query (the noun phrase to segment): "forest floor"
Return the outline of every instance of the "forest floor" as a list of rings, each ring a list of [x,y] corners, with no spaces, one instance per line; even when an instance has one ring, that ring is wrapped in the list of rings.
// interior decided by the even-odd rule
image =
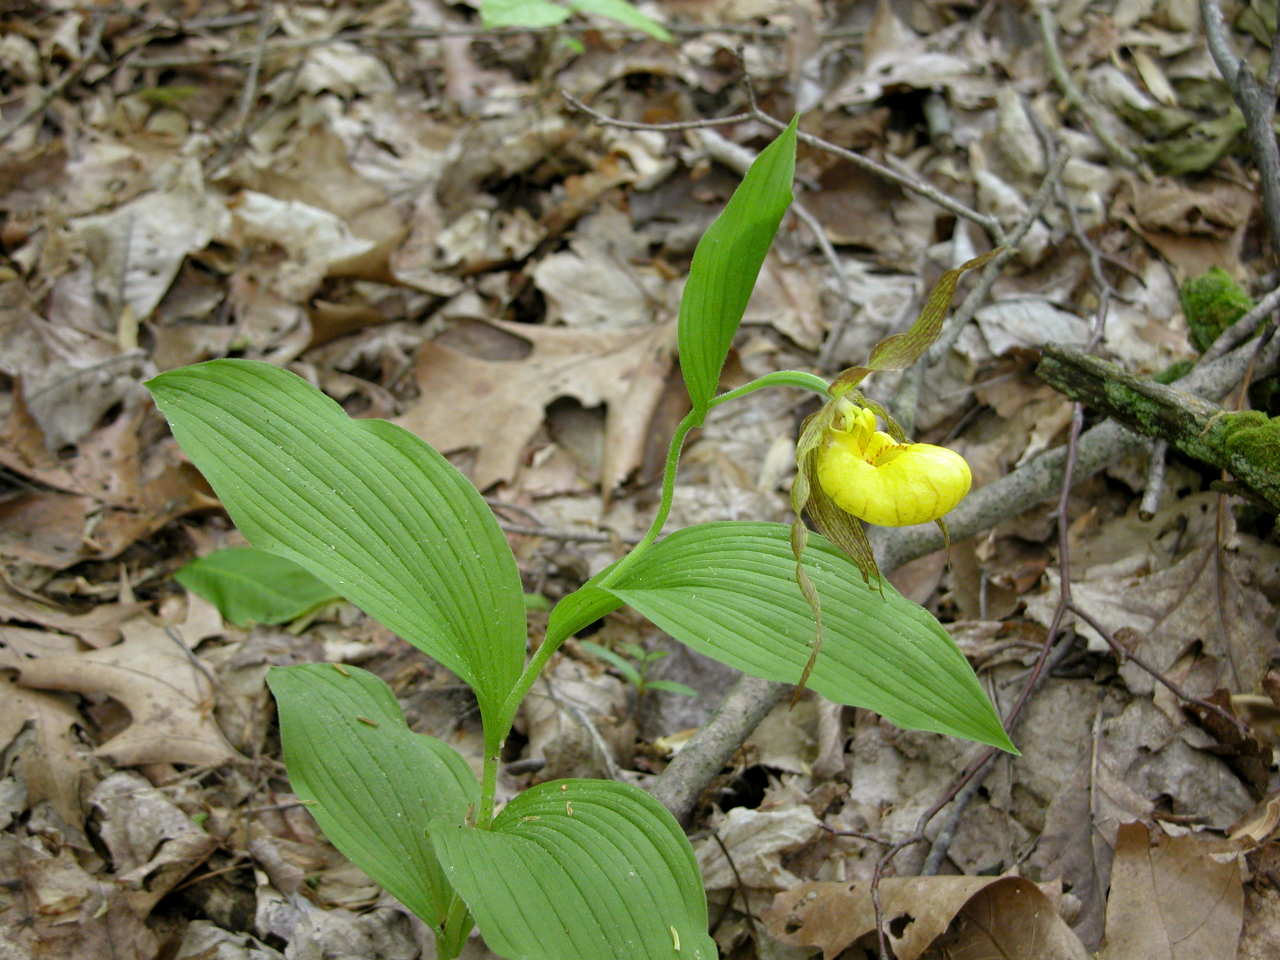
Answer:
[[[230,354],[288,367],[360,417],[390,418],[446,453],[483,493],[506,531],[527,591],[556,602],[610,562],[649,526],[668,440],[689,403],[675,357],[675,322],[693,248],[779,122],[801,113],[796,192],[730,355],[722,386],[790,367],[833,376],[911,322],[942,272],[1005,242],[1013,255],[985,277],[965,277],[941,343],[912,372],[873,375],[866,387],[922,440],[952,446],[971,463],[975,492],[954,512],[949,550],[931,526],[872,534],[892,584],[936,615],[975,668],[1022,754],[998,756],[810,695],[774,710],[700,793],[690,832],[725,958],[875,957],[877,894],[886,947],[897,957],[1273,958],[1280,955],[1280,791],[1272,752],[1280,718],[1280,549],[1273,516],[1208,465],[1113,427],[1036,376],[1044,345],[1085,349],[1143,376],[1198,358],[1179,291],[1215,267],[1260,301],[1280,280],[1246,124],[1210,52],[1192,0],[1073,2],[650,0],[641,8],[673,30],[671,43],[577,14],[556,29],[485,28],[471,5],[419,0],[348,3],[12,3],[0,4],[0,930],[0,960],[362,957],[395,960],[434,955],[426,928],[332,848],[290,790],[265,674],[271,666],[326,660],[365,666],[392,684],[413,728],[443,738],[478,765],[482,746],[474,700],[457,679],[348,604],[331,603],[290,624],[236,627],[173,578],[191,560],[243,541],[141,387],[155,373]],[[611,776],[650,785],[736,681],[626,609],[591,627],[589,641],[615,651],[665,651],[650,676],[695,687],[698,697],[635,689],[616,667],[570,639],[521,713],[500,786],[503,797],[550,778]],[[813,401],[776,389],[718,409],[687,445],[669,529],[710,520],[789,521],[796,437]],[[1225,406],[1277,404],[1256,339],[1192,381]],[[1260,77],[1268,70],[1275,4],[1223,3],[1228,43]]]

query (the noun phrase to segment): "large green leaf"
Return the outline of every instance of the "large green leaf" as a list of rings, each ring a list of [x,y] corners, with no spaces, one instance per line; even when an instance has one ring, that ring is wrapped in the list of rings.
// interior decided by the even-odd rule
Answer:
[[[795,160],[797,118],[757,157],[723,211],[704,234],[696,248],[681,303],[678,326],[679,355],[683,375],[694,410],[704,412],[717,391],[720,374],[765,257],[791,199]]]
[[[626,0],[567,0],[571,5],[583,13],[594,14],[642,31],[664,42],[671,42],[673,37],[661,24],[644,14],[631,3]]]
[[[676,821],[652,796],[632,786],[611,781],[569,780],[541,784],[513,799],[495,819],[490,830],[445,824],[433,825],[433,835],[446,875],[472,911],[489,948],[501,955],[522,960],[673,960],[713,960],[719,955],[707,931],[706,901],[693,851]]]
[[[683,528],[643,554],[607,589],[676,639],[705,654],[757,677],[788,683],[799,681],[814,637],[814,614],[797,587],[789,528],[782,524],[725,522]],[[967,660],[929,612],[884,584],[883,592],[867,585],[857,567],[827,540],[812,535],[802,563],[821,599],[825,639],[808,684],[832,701],[872,709],[899,726],[963,737],[1016,753]]]
[[[278,705],[284,756],[292,787],[334,846],[428,924],[438,928],[445,918],[453,892],[444,875],[429,836],[432,823],[461,823],[479,801],[479,784],[465,760],[444,741],[411,732],[389,687],[377,677],[357,668],[325,663],[270,669],[267,679]]]
[[[251,623],[276,624],[295,619],[322,604],[338,598],[338,594],[328,585],[297,564],[278,555],[254,548],[239,547],[219,550],[191,562],[174,574],[175,579],[187,589],[214,604],[226,621],[243,627]]]
[[[242,360],[217,360],[164,373],[147,384],[179,443],[210,482],[238,527],[253,545],[294,561],[472,685],[486,717],[498,711],[522,670],[526,638],[522,591],[514,559],[497,522],[474,487],[435,450],[405,430],[382,420],[351,420],[340,406],[295,375],[266,364]]]

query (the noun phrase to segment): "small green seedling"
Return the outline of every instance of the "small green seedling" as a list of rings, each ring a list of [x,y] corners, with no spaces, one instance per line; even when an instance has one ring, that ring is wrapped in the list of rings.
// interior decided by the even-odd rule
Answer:
[[[647,675],[649,670],[655,662],[669,655],[669,651],[646,649],[637,644],[628,642],[622,645],[622,650],[626,657],[596,643],[585,640],[580,642],[580,646],[598,658],[610,663],[636,690],[637,696],[643,696],[648,690],[657,690],[689,697],[698,697],[698,692],[687,685],[675,681],[649,680]]]
[[[627,604],[678,642],[757,677],[807,685],[833,701],[872,709],[902,727],[959,736],[1016,753],[966,659],[933,616],[883,582],[865,546],[861,521],[840,507],[872,508],[882,518],[932,520],[956,500],[957,464],[907,445],[895,423],[855,388],[864,375],[913,363],[934,339],[960,270],[947,273],[912,329],[880,343],[865,363],[830,383],[805,371],[781,371],[720,394],[719,377],[764,258],[791,198],[796,142],[795,121],[761,154],[695,251],[677,325],[680,363],[692,407],[670,442],[657,515],[635,548],[554,605],[541,642],[530,649],[521,579],[506,538],[479,492],[438,451],[389,421],[350,419],[339,405],[290,372],[262,363],[227,358],[167,372],[147,384],[179,443],[209,481],[245,538],[258,549],[290,561],[452,671],[474,691],[483,727],[484,753],[479,777],[450,743],[411,731],[390,688],[369,672],[335,663],[272,668],[267,679],[277,703],[285,763],[293,789],[334,845],[431,927],[441,960],[457,957],[475,925],[495,954],[529,960],[712,960],[718,952],[707,930],[707,904],[693,850],[678,823],[649,793],[622,782],[576,779],[537,784],[498,808],[494,795],[504,746],[521,701],[566,638]],[[810,390],[828,401],[803,430],[793,499],[834,542],[798,523],[716,522],[690,526],[659,539],[669,513],[683,440],[717,406],[774,385]],[[832,467],[832,450],[860,462],[849,476]],[[848,488],[851,474],[872,485],[875,504]],[[935,491],[929,481],[936,462],[947,472]],[[889,433],[872,430],[878,415]]]

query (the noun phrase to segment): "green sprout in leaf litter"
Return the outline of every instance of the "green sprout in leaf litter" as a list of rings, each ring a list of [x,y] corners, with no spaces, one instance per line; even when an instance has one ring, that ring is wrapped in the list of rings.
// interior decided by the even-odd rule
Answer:
[[[285,764],[293,790],[334,845],[430,927],[441,960],[458,957],[474,927],[499,956],[535,960],[713,960],[717,955],[697,862],[680,825],[651,794],[623,782],[577,779],[538,784],[499,807],[495,800],[499,764],[517,709],[553,655],[576,633],[625,604],[678,642],[756,677],[806,686],[837,703],[869,708],[902,727],[961,737],[1017,753],[970,665],[935,617],[882,580],[861,523],[938,522],[969,488],[968,467],[950,450],[908,442],[891,416],[857,389],[864,376],[913,364],[936,338],[960,274],[984,263],[991,253],[944,274],[913,327],[876,345],[865,365],[845,371],[832,383],[804,371],[780,371],[721,394],[720,375],[760,268],[791,199],[797,132],[795,120],[759,156],[695,252],[678,319],[679,360],[692,407],[671,438],[656,516],[636,547],[553,605],[542,642],[529,651],[525,593],[508,541],[478,490],[436,450],[397,425],[355,418],[298,376],[264,363],[226,358],[162,373],[147,384],[179,443],[208,480],[256,555],[215,561],[185,574],[193,590],[213,591],[227,616],[272,623],[332,595],[345,598],[455,674],[476,695],[485,749],[479,777],[451,744],[411,731],[389,686],[369,672],[339,663],[272,668],[267,679],[277,704]],[[826,405],[805,424],[798,442],[793,524],[718,521],[686,527],[664,536],[684,441],[713,409],[767,387],[799,388],[823,396]],[[640,690],[685,690],[646,677],[657,654],[623,648],[631,660],[589,642],[583,646],[610,663]],[[574,8],[608,15],[620,5],[594,1]],[[811,535],[800,515],[810,516],[820,532]]]

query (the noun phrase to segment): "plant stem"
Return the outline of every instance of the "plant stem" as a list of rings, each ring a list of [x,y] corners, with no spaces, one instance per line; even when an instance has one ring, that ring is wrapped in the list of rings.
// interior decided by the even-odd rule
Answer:
[[[664,470],[660,504],[646,534],[630,551],[604,572],[590,586],[607,589],[609,583],[616,582],[620,573],[632,565],[638,556],[657,539],[670,513],[679,461],[684,441],[689,432],[702,423],[710,409],[763,388],[785,386],[808,390],[823,396],[828,396],[829,383],[822,378],[804,371],[784,370],[765,375],[743,386],[713,398],[704,410],[691,410],[679,423],[670,442]],[[480,812],[476,821],[480,826],[491,821],[498,760],[503,742],[510,729],[517,707],[567,635],[553,644],[545,639],[529,661],[508,697],[500,719],[491,735],[487,729]]]
[[[436,931],[437,960],[453,960],[461,954],[473,925],[468,914],[468,908],[460,896],[455,892],[452,897],[442,931]]]
[[[708,410],[766,387],[787,386],[810,390],[823,396],[827,395],[829,384],[823,378],[802,371],[785,370],[764,375],[743,386],[715,397],[708,404],[706,410],[693,410],[685,416],[677,427],[670,443],[664,471],[660,504],[648,531],[626,556],[621,559],[596,586],[604,587],[617,580],[621,572],[630,566],[635,559],[657,539],[669,516],[673,500],[675,482],[683,443],[690,430],[701,425]]]
[[[500,722],[491,726],[486,723],[484,733],[484,750],[482,770],[481,791],[479,808],[475,814],[476,825],[483,828],[488,826],[492,820],[496,789],[497,771],[506,737],[510,730],[513,715],[503,717]]]

